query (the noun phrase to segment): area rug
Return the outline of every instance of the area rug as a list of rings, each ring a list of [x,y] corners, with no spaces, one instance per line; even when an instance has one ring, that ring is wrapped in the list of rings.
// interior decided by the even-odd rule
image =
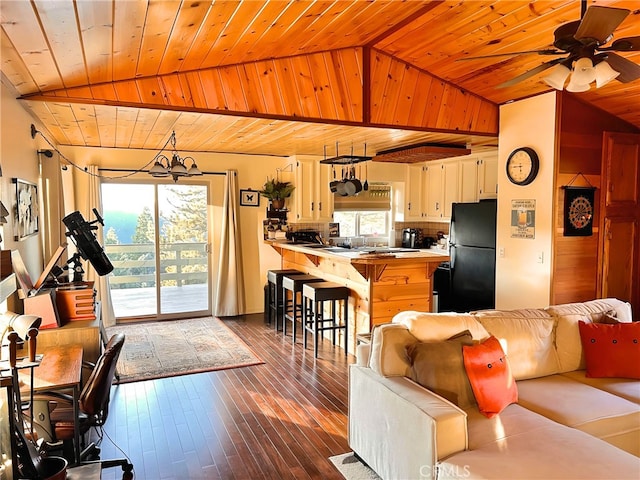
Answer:
[[[351,452],[331,457],[329,459],[340,472],[346,480],[380,480],[380,478],[372,469],[362,462]]]
[[[116,367],[120,378],[115,383],[125,383],[195,373],[255,365],[263,363],[242,340],[218,319],[211,317],[118,325],[106,328],[109,339],[114,334],[120,332],[125,334],[125,343]]]

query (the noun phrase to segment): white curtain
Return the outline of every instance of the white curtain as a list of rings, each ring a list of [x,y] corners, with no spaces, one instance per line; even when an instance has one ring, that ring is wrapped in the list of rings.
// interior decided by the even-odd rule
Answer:
[[[237,214],[238,201],[237,197],[236,170],[227,170],[226,175],[222,216],[222,225],[219,256],[219,267],[217,281],[216,297],[214,301],[214,316],[234,316],[244,314],[246,309],[245,300],[241,243]]]
[[[102,321],[105,326],[110,326],[115,325],[115,316],[111,299],[108,275],[102,276],[97,275],[94,269],[90,263],[86,262],[85,268],[86,272],[86,279],[90,281],[94,281],[94,287],[97,292],[97,298],[101,303],[101,309]],[[86,221],[90,221],[94,220],[93,208],[96,208],[101,215],[102,212],[101,182],[98,176],[99,172],[98,167],[94,165],[87,166],[87,170],[90,176],[88,204],[83,214]],[[95,223],[99,228],[95,232],[99,244],[104,247],[104,241],[102,225]]]

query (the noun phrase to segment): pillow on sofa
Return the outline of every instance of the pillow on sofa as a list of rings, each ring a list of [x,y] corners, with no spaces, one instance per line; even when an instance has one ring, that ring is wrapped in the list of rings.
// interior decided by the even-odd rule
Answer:
[[[490,418],[498,414],[511,403],[517,402],[518,398],[517,387],[506,356],[497,338],[492,336],[483,342],[472,346],[463,345],[463,357],[465,369],[481,413]]]
[[[417,342],[407,347],[407,353],[411,361],[411,377],[414,381],[460,407],[465,408],[476,403],[464,366],[462,352],[462,345],[474,345],[471,333],[467,330],[447,340],[438,342]]]
[[[410,364],[406,351],[406,346],[417,341],[415,338],[404,325],[396,324],[381,324],[375,326],[372,333],[369,361],[369,367],[378,374],[385,377],[394,376],[409,376]]]
[[[611,324],[587,323],[579,320],[580,335],[586,361],[586,376],[593,378],[611,377],[640,379],[640,322]]]

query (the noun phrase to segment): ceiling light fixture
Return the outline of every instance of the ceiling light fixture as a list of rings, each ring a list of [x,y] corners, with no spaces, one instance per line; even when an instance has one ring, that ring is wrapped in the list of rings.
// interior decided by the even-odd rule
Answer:
[[[180,177],[200,176],[204,174],[198,167],[194,158],[189,156],[183,158],[179,156],[176,147],[176,135],[174,130],[167,143],[157,154],[154,159],[154,164],[150,169],[148,173],[155,178],[159,178],[171,176],[176,183]],[[168,143],[171,143],[171,159],[162,153]],[[187,169],[185,162],[189,159],[192,163],[189,169]]]
[[[570,92],[584,92],[590,90],[592,82],[595,82],[596,89],[602,87],[621,74],[614,70],[604,58],[597,56],[593,58],[585,56],[577,59],[573,64],[573,69],[569,68],[570,62],[565,62],[559,63],[552,68],[547,76],[542,79],[550,86],[558,90],[565,89]],[[600,60],[594,67],[594,60]],[[570,82],[565,86],[567,78]]]

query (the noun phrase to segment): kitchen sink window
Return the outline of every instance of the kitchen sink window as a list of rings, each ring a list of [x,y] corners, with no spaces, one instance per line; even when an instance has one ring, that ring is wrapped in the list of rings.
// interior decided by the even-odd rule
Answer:
[[[373,183],[369,183],[369,189],[351,197],[344,197],[336,194],[334,198],[334,221],[340,224],[340,237],[381,237],[388,239],[390,230],[391,192],[391,186],[384,183]]]

